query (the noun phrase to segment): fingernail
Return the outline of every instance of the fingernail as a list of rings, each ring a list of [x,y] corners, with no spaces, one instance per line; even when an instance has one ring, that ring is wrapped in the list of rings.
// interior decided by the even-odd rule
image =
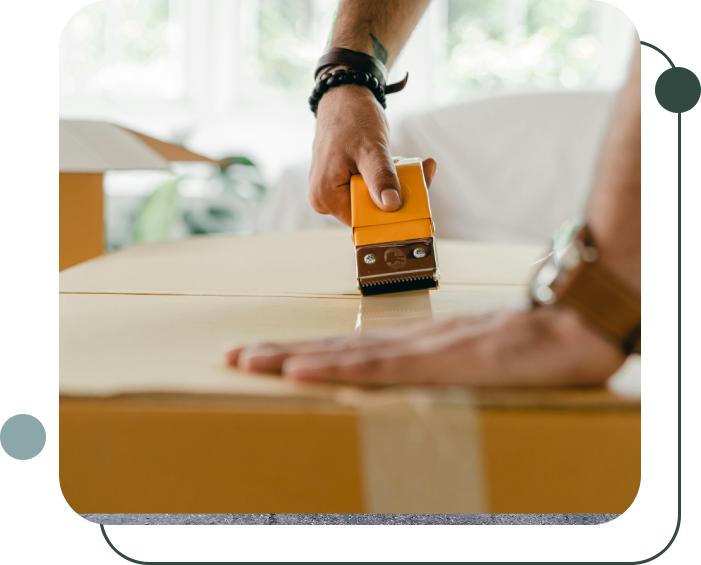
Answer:
[[[230,341],[222,346],[222,353],[226,361],[227,365],[232,366],[236,366],[241,352],[247,346],[238,342]]]
[[[238,362],[242,348],[233,347],[225,351],[224,354],[228,366],[237,366]]]
[[[316,364],[307,360],[295,358],[289,358],[283,362],[282,371],[284,377],[293,380],[302,380],[310,378],[315,373]]]
[[[393,189],[386,189],[381,192],[381,198],[384,206],[397,206],[401,205],[401,201],[400,196],[397,190]]]

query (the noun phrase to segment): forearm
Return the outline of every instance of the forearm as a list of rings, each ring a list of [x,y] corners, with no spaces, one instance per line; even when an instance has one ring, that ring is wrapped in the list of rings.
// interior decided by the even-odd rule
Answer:
[[[621,93],[613,120],[604,146],[589,208],[589,223],[598,247],[602,263],[635,290],[640,291],[641,285],[641,133],[640,46],[638,45],[634,55],[628,82]]]
[[[362,52],[372,55],[380,60],[389,68],[393,63],[424,12],[430,0],[341,0],[330,42],[330,47],[340,47]]]

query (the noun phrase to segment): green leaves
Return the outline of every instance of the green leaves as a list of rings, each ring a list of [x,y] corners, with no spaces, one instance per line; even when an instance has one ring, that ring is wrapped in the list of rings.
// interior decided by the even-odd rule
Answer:
[[[159,241],[169,238],[174,225],[180,214],[180,199],[177,189],[180,177],[175,177],[162,184],[145,200],[144,204],[137,217],[134,233],[134,243],[141,243]]]
[[[259,203],[266,190],[262,177],[254,162],[244,156],[228,156],[221,160],[218,168],[214,167],[204,176],[196,171],[191,172],[186,169],[178,170],[179,174],[161,183],[144,201],[135,218],[129,243],[146,243],[193,235],[233,232],[249,232],[253,229]],[[184,183],[179,191],[180,182]]]
[[[224,158],[220,160],[220,165],[223,172],[230,166],[235,164],[255,167],[256,166],[251,160],[246,157],[242,156],[229,156]]]

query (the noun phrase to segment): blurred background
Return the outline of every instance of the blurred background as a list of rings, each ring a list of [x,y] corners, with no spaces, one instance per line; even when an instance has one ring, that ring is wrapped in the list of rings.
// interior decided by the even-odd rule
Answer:
[[[315,122],[306,102],[313,85],[313,66],[327,44],[337,0],[101,0],[79,10],[66,25],[60,41],[60,118],[107,120],[226,162],[224,167],[203,163],[179,164],[169,172],[110,172],[105,177],[107,246],[110,251],[134,243],[200,234],[302,229],[337,224],[334,219],[316,215],[307,203],[307,177]],[[595,0],[434,0],[389,74],[392,82],[410,73],[407,89],[387,97],[394,155],[435,157],[440,163],[431,198],[439,237],[501,241],[541,242],[564,218],[583,209],[617,91],[623,85],[637,36],[629,19],[615,7]]]

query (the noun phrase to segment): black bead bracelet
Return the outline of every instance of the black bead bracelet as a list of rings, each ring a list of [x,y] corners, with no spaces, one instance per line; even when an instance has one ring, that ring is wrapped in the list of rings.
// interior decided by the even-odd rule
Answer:
[[[386,110],[386,104],[385,89],[377,78],[368,73],[364,72],[348,71],[342,68],[329,72],[325,72],[319,78],[309,99],[309,104],[312,111],[316,117],[319,102],[323,95],[331,88],[347,84],[355,84],[369,88],[382,107]]]

